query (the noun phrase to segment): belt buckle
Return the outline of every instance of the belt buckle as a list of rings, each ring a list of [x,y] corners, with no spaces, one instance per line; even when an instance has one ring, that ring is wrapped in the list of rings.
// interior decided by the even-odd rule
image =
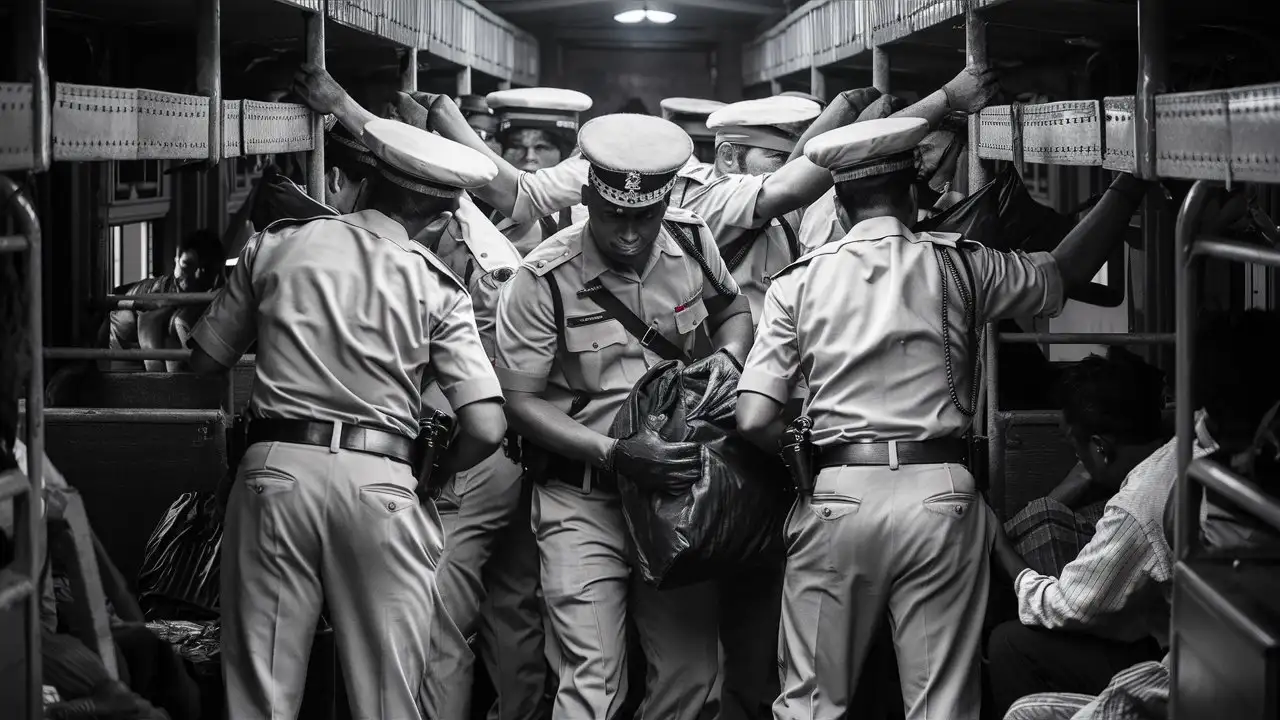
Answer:
[[[649,326],[640,341],[641,347],[649,348],[659,334],[657,330],[653,326]]]

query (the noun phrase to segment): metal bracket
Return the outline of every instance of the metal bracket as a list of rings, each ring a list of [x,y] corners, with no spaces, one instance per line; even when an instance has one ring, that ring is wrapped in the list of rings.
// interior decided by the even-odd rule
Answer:
[[[31,83],[0,83],[0,171],[23,170],[32,168],[34,161],[34,128],[32,120],[33,106],[33,92]]]
[[[242,104],[242,152],[246,155],[258,155],[308,151],[314,149],[316,143],[312,129],[311,113],[306,106],[245,100]]]
[[[1102,164],[1104,168],[1116,171],[1131,173],[1136,172],[1136,150],[1135,99],[1132,95],[1121,97],[1108,97],[1103,100],[1105,123],[1105,151]]]
[[[1097,166],[1102,164],[1102,120],[1099,101],[1068,101],[1024,106],[1021,110],[1025,160],[1029,162],[1063,165]],[[1013,161],[1013,133],[1010,106],[1003,105],[984,108],[979,117],[979,154],[984,159]]]
[[[138,159],[206,159],[209,154],[209,132],[208,127],[210,106],[208,97],[170,93],[151,90],[137,90],[137,119]]]
[[[138,91],[134,89],[103,87],[60,83],[56,85],[53,115],[54,160],[59,161],[86,161],[129,160],[138,159]]]
[[[243,155],[243,132],[242,121],[243,105],[242,101],[232,101],[224,100],[222,104],[222,113],[223,117],[222,128],[222,157],[227,158],[239,157]]]

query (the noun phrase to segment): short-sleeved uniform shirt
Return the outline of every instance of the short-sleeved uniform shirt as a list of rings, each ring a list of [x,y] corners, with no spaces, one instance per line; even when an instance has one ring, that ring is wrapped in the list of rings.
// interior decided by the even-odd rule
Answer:
[[[756,201],[769,175],[717,174],[712,165],[691,159],[679,172],[671,197],[671,205],[691,212],[702,218],[721,250],[734,245],[739,238],[764,224],[766,220],[756,219]],[[581,201],[581,188],[587,182],[589,163],[579,155],[574,155],[556,166],[520,175],[513,219],[521,222],[552,213]],[[773,275],[797,258],[792,256],[783,222],[798,230],[800,223],[800,213],[790,213],[786,217],[768,220],[769,225],[753,243],[742,261],[733,268],[732,274],[751,306],[753,323],[758,323],[765,293]]]
[[[687,352],[692,349],[696,329],[708,318],[707,299],[737,294],[737,287],[714,250],[710,234],[697,216],[672,208],[665,216],[671,221],[698,225],[698,240],[710,273],[704,272],[700,264],[663,227],[642,273],[612,266],[596,247],[587,223],[579,223],[552,237],[528,255],[514,278],[503,289],[497,320],[497,375],[504,390],[537,394],[568,413],[576,395],[582,394],[591,401],[572,418],[597,432],[605,434],[632,387],[661,357],[641,345],[617,320],[607,319],[597,304],[577,292],[596,278],[635,314]],[[548,275],[554,275],[564,310],[563,344],[559,336]]]
[[[779,273],[767,293],[763,315],[739,385],[739,392],[752,391],[785,404],[798,375],[807,381],[815,445],[859,441],[915,441],[963,435],[970,422],[953,404],[944,367],[940,269],[935,247],[955,249],[961,244],[958,234],[913,233],[895,218],[885,217],[860,222],[840,241],[826,245]],[[972,270],[978,323],[1009,317],[1058,314],[1063,302],[1062,280],[1053,257],[1047,253],[1002,253],[964,242],[964,248],[951,253],[961,278],[967,273],[958,253],[963,251]],[[976,350],[970,342],[964,305],[948,272],[949,332],[957,394],[963,404],[973,397],[972,376]]]
[[[802,252],[807,253],[817,249],[831,242],[842,239],[846,234],[841,225],[836,210],[836,190],[832,188],[806,209],[799,227],[799,240]]]
[[[521,263],[521,255],[512,244],[475,205],[465,194],[460,200],[454,220],[442,235],[437,245],[430,249],[457,275],[461,277],[471,295],[476,324],[487,354],[492,359],[494,355],[494,326],[499,292],[503,283],[510,279]]]
[[[339,421],[396,432],[409,437],[417,436],[420,404],[419,390],[427,373],[437,380],[454,410],[480,400],[501,399],[501,391],[476,329],[470,297],[458,279],[433,255],[408,238],[403,226],[377,211],[369,210],[349,215],[273,225],[248,241],[228,282],[195,329],[191,338],[217,362],[230,367],[256,337],[258,344],[255,381],[249,410],[253,417]]]
[[[585,221],[587,217],[587,211],[584,205],[576,204],[570,207],[562,209],[551,215],[547,216],[556,227],[555,232],[548,233],[544,228],[543,221],[516,222],[507,218],[501,218],[494,222],[498,230],[510,240],[522,257],[526,255],[551,236],[571,225]]]

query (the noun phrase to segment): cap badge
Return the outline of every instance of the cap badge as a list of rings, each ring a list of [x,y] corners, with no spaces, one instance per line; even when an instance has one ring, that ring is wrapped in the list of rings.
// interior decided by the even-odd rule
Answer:
[[[626,176],[624,188],[628,192],[638,192],[641,187],[641,176],[639,172],[632,171]]]

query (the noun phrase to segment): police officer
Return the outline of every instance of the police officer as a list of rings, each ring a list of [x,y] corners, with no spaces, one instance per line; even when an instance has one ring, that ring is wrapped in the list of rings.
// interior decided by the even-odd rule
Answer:
[[[632,613],[651,669],[639,719],[694,719],[712,699],[718,664],[715,589],[707,584],[660,592],[648,587],[630,570],[628,534],[611,476],[616,472],[652,492],[681,491],[696,477],[697,445],[664,442],[653,433],[617,442],[606,435],[614,417],[637,380],[657,361],[689,352],[695,333],[705,322],[716,345],[738,356],[750,343],[749,310],[698,217],[668,206],[677,171],[689,160],[693,143],[677,125],[651,116],[609,114],[584,124],[578,142],[590,169],[582,194],[590,220],[561,232],[528,255],[514,279],[504,287],[498,315],[498,375],[507,396],[510,421],[525,441],[526,462],[535,481],[532,517],[541,557],[543,591],[562,656],[559,687],[553,717],[564,720],[614,718],[627,691],[626,619]]]
[[[698,162],[710,164],[714,162],[715,144],[715,133],[707,128],[706,119],[712,113],[726,105],[722,102],[706,99],[679,97],[661,99],[660,106],[663,117],[677,124],[689,134],[694,143],[694,157]]]
[[[788,555],[783,604],[783,690],[773,707],[777,720],[845,716],[880,617],[889,611],[908,720],[978,718],[978,651],[988,588],[988,555],[994,532],[966,465],[966,433],[976,406],[978,332],[985,322],[1005,317],[1056,314],[1062,307],[1065,286],[1087,282],[1106,260],[1116,238],[1093,232],[1093,221],[1075,229],[1052,253],[1004,254],[974,245],[953,234],[912,233],[907,227],[915,218],[916,147],[929,131],[926,120],[895,117],[855,124],[814,138],[804,150],[808,159],[834,173],[844,238],[809,254],[779,274],[769,289],[757,336],[739,384],[738,429],[763,448],[777,449],[781,410],[801,369],[808,381],[817,477],[811,493],[798,497],[786,527]],[[1099,205],[1100,219],[1131,215],[1142,196],[1125,175]]]
[[[223,654],[229,714],[236,718],[296,718],[314,629],[323,603],[329,606],[354,717],[445,717],[453,662],[465,651],[465,641],[442,606],[434,577],[443,537],[434,507],[418,505],[412,449],[419,427],[420,387],[427,375],[439,382],[462,428],[442,463],[442,472],[461,471],[493,452],[505,432],[500,391],[472,318],[470,299],[459,278],[411,238],[442,232],[463,190],[490,181],[496,169],[474,151],[391,120],[375,120],[364,127],[363,138],[380,163],[351,215],[275,223],[246,244],[227,286],[192,333],[193,368],[207,373],[229,369],[254,339],[258,342],[256,374],[249,410],[248,446],[230,496],[222,556]]]
[[[532,172],[557,165],[571,155],[576,148],[580,114],[592,108],[592,98],[578,92],[556,88],[520,88],[491,93],[485,98],[498,118],[498,132],[503,158],[521,171]],[[531,222],[518,223],[507,218],[495,219],[497,226],[516,246],[523,256],[544,240],[574,223],[585,220],[586,210],[579,204]]]
[[[492,108],[488,104],[485,96],[471,94],[460,96],[457,103],[473,132],[494,152],[501,152],[501,144],[498,138],[498,123]]]

